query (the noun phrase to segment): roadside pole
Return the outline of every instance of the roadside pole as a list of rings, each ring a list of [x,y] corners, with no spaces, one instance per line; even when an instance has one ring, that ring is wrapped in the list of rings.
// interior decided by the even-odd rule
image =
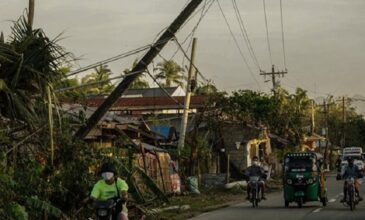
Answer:
[[[343,95],[342,100],[342,118],[343,122],[342,129],[342,136],[341,140],[342,138],[341,144],[342,148],[345,148],[346,146],[346,111],[345,98]]]
[[[191,54],[191,60],[189,69],[187,82],[184,109],[182,121],[181,120],[180,135],[178,145],[178,153],[180,156],[181,152],[181,151],[184,147],[185,143],[186,132],[190,107],[190,102],[192,90],[191,86],[192,79],[193,81],[193,75],[195,78],[195,73],[196,71],[194,61],[195,63],[195,57],[196,43],[197,39],[193,38]]]
[[[131,71],[132,72],[140,73],[126,76],[120,83],[90,117],[87,121],[85,125],[80,128],[74,135],[74,139],[82,139],[97,125],[100,120],[110,108],[121,96],[134,80],[145,71],[147,67],[160,52],[169,41],[175,37],[175,34],[191,15],[195,10],[202,2],[204,0],[191,0],[190,2],[183,10],[179,15],[171,24],[156,42],[152,45],[150,49],[141,59]]]
[[[329,140],[328,140],[329,138],[328,129],[329,131],[328,126],[328,107],[326,102],[325,100],[323,104],[324,108],[325,120],[326,138],[326,142],[324,156],[324,161],[325,167],[327,170],[328,166],[328,148]]]
[[[28,15],[28,22],[31,28],[33,25],[34,16],[35,6],[35,0],[29,0]]]

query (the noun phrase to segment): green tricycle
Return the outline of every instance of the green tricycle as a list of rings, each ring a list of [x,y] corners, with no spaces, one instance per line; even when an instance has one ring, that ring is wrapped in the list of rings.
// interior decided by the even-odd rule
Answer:
[[[325,206],[327,205],[326,180],[323,168],[322,167],[323,162],[323,158],[321,154],[313,152],[300,152],[296,153],[289,153],[285,155],[283,163],[283,170],[284,168],[283,177],[283,189],[284,193],[285,207],[289,207],[290,202],[296,202],[300,208],[307,202],[315,201],[319,201]]]

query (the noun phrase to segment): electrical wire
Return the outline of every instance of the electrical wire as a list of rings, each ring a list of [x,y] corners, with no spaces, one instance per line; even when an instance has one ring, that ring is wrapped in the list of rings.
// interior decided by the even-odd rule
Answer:
[[[65,76],[66,78],[79,73],[84,72],[88,70],[92,69],[101,65],[103,65],[112,62],[128,57],[134,55],[151,48],[153,45],[154,44],[149,44],[130,51],[128,51],[110,58],[100,61],[78,69],[79,70],[72,71]],[[156,42],[157,44],[161,44],[166,42],[170,40],[162,40],[164,41]]]
[[[135,71],[137,72],[133,72],[119,76],[110,78],[105,80],[95,81],[96,82],[86,83],[81,85],[69,87],[67,87],[55,90],[55,92],[65,92],[65,91],[77,89],[86,87],[90,86],[95,85],[106,83],[116,79],[119,79],[124,78],[130,75],[135,75],[141,73],[141,71]]]
[[[243,53],[239,44],[236,38],[228,21],[226,16],[225,15],[221,6],[219,0],[217,0],[218,5],[222,15],[228,28],[231,35],[239,51],[240,55],[247,67],[251,75],[255,81],[258,87],[261,89],[261,87],[256,78],[252,70],[249,65],[247,60]]]
[[[191,63],[192,63],[191,59],[190,58],[187,54],[185,50],[184,50],[182,46],[176,37],[175,35],[174,41],[178,46],[178,47],[181,51],[186,59]],[[206,82],[208,83],[211,81],[207,79],[196,66],[195,64],[192,64],[195,69],[196,70],[198,75]]]
[[[282,0],[280,0],[280,5],[281,21],[281,27],[282,37],[282,41],[283,57],[284,65],[285,69],[287,69],[286,60],[286,55],[285,44],[284,31],[283,16],[283,11]]]
[[[273,63],[271,49],[269,37],[268,23],[267,20],[266,5],[266,1],[264,0],[263,1],[264,15],[265,19],[265,23],[266,31],[267,39],[268,49],[271,65],[273,65]]]
[[[261,70],[261,68],[257,58],[254,51],[250,40],[248,34],[248,32],[245,26],[241,13],[237,4],[236,0],[232,0],[233,7],[239,24],[242,36],[244,39],[248,50],[249,50],[251,57],[253,60],[258,69]]]
[[[167,90],[163,87],[151,73],[147,67],[146,70],[147,73],[151,78],[159,87],[160,88],[161,88],[164,93],[177,104],[181,107],[184,107],[184,105],[183,105],[177,100],[169,94]]]
[[[190,37],[190,41],[187,47],[186,52],[189,49],[192,43],[192,40],[195,34],[195,33],[201,22],[206,15],[209,10],[213,4],[216,0],[210,0],[209,4],[207,0],[206,0],[204,4],[200,10],[201,11],[201,15],[195,26],[194,26],[192,30],[185,38],[182,42],[182,44],[183,46]],[[171,57],[170,59],[173,59],[176,55],[179,50],[179,47]],[[194,14],[191,18],[191,19],[198,14],[199,10],[198,12]],[[203,10],[206,9],[205,11]],[[207,5],[209,6],[206,6]]]

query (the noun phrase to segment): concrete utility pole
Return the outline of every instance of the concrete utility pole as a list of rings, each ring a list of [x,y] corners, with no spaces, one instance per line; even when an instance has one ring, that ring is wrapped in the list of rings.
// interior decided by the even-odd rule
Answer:
[[[280,77],[284,77],[284,75],[288,73],[286,69],[286,71],[279,71],[275,72],[275,67],[276,66],[272,65],[272,72],[267,72],[261,71],[260,75],[264,75],[266,77],[267,75],[271,75],[272,80],[273,88],[272,90],[275,95],[277,90],[278,84],[278,83],[276,79],[276,76]]]
[[[190,102],[192,91],[191,84],[192,86],[192,80],[196,80],[196,70],[194,66],[195,66],[195,57],[196,43],[197,39],[193,38],[191,53],[191,56],[187,82],[186,89],[185,101],[184,108],[183,117],[181,121],[180,134],[180,136],[178,144],[178,150],[179,156],[181,151],[184,148],[186,132],[188,121],[188,116],[190,108]]]
[[[329,128],[328,130],[328,107],[326,102],[324,99],[323,104],[325,117],[325,121],[326,137],[326,141],[324,157],[324,162],[326,169],[328,165],[328,155],[327,157],[328,153],[329,136],[328,132]]]
[[[314,104],[315,106],[315,102],[316,101],[312,100],[311,111],[311,125],[312,123],[311,129],[311,133],[314,134],[315,130],[315,109]]]
[[[35,6],[35,0],[29,0],[28,15],[28,22],[31,28],[32,27],[33,27],[34,14]]]
[[[171,24],[161,36],[151,47],[151,48],[136,65],[131,71],[132,72],[140,73],[138,74],[129,75],[122,80],[122,81],[107,98],[95,112],[91,116],[86,123],[86,125],[81,127],[75,134],[74,138],[78,138],[82,139],[96,126],[99,121],[105,114],[110,108],[120,97],[133,81],[145,71],[147,67],[152,61],[159,53],[170,40],[175,37],[175,34],[178,30],[185,22],[195,10],[199,6],[203,0],[191,0],[190,2],[179,15]]]

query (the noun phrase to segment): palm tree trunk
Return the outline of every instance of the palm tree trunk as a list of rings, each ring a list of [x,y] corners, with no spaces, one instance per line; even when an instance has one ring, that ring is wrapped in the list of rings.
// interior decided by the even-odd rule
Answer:
[[[53,131],[53,119],[52,108],[52,104],[51,93],[50,86],[47,86],[48,105],[48,118],[50,138],[51,156],[51,164],[53,167],[54,157],[54,148]]]

